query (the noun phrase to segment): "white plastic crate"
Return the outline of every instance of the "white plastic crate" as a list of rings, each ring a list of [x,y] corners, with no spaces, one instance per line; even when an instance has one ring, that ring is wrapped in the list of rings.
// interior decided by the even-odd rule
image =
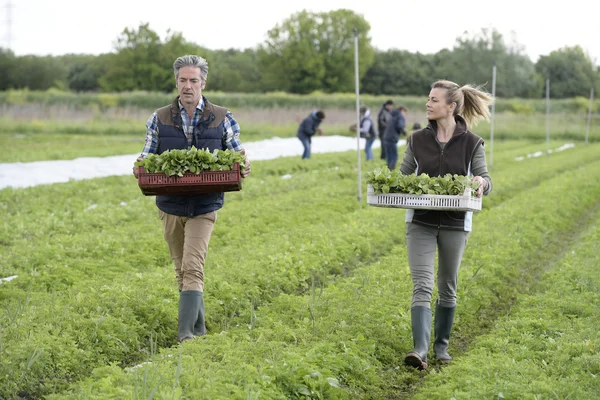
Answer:
[[[482,198],[473,197],[468,190],[462,195],[451,196],[449,195],[421,195],[397,193],[385,194],[376,194],[371,184],[367,186],[367,204],[374,206],[381,207],[412,209],[438,210],[459,211],[480,211],[482,207]]]

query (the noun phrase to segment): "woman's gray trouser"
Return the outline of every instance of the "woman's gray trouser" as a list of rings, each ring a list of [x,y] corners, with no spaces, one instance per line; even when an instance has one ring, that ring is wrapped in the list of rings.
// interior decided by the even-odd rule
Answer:
[[[413,223],[407,223],[406,237],[408,256],[413,285],[412,307],[421,306],[430,308],[434,283],[434,261],[437,247],[438,253],[438,268],[437,281],[439,304],[444,307],[456,307],[456,293],[460,264],[468,240],[469,232],[453,230],[440,229],[418,225]]]

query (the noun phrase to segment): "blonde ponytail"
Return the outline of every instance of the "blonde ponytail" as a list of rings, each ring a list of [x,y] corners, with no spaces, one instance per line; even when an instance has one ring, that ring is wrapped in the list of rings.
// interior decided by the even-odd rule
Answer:
[[[482,86],[473,86],[468,84],[461,87],[457,84],[453,82],[445,80],[441,80],[432,84],[432,88],[442,88],[447,90],[446,102],[450,104],[455,101],[456,107],[454,111],[454,115],[461,115],[465,120],[468,126],[474,126],[482,119],[489,121],[491,116],[489,107],[494,102],[494,98],[488,93],[482,90]]]

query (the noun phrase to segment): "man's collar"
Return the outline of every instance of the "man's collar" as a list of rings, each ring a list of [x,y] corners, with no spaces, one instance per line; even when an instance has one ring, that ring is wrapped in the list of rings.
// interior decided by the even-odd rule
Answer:
[[[197,106],[195,107],[200,110],[201,114],[203,112],[204,108],[204,102],[203,97],[202,95]],[[178,98],[178,103],[180,111],[185,109],[180,100],[180,98]]]

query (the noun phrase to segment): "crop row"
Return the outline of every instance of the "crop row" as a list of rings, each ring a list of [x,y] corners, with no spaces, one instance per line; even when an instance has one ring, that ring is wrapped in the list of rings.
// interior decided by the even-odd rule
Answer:
[[[3,396],[35,397],[63,389],[67,383],[87,377],[94,368],[104,365],[129,366],[146,359],[160,348],[172,346],[174,337],[176,298],[168,253],[161,237],[152,198],[142,198],[132,177],[118,177],[18,190],[0,190],[0,203],[6,212],[0,238],[3,248],[0,276],[20,275],[18,279],[0,287],[0,298],[4,310],[2,314],[0,376],[4,377],[0,392]],[[403,240],[402,218],[386,218],[388,211],[358,206],[355,199],[355,172],[352,167],[354,156],[350,153],[315,157],[309,166],[297,159],[257,163],[254,173],[242,192],[229,194],[216,227],[207,264],[207,305],[210,333],[236,331],[254,323],[257,311],[277,299],[303,294],[349,275],[363,264],[372,264]],[[565,153],[538,160],[535,168],[529,168],[517,182],[530,181],[532,187],[539,183],[538,171],[563,163],[563,172],[577,170],[570,154]],[[578,161],[594,158],[591,148],[578,151]],[[497,193],[517,192],[508,185],[497,187]],[[291,179],[282,179],[279,174],[284,171],[291,172]],[[499,170],[497,175],[500,179],[505,173]]]
[[[89,374],[94,367],[115,362],[127,366],[143,360],[158,348],[174,344],[177,293],[171,266],[152,198],[142,197],[132,176],[110,178],[17,190],[0,190],[1,202],[6,212],[0,240],[4,249],[0,276],[19,275],[17,279],[1,287],[2,314],[0,373],[4,378],[0,398],[10,395],[37,397]],[[401,232],[393,232],[393,221],[380,221],[376,210],[366,209],[356,214],[358,204],[352,201],[352,156],[329,156],[321,174],[307,173],[305,179],[282,179],[278,176],[260,176],[260,166],[255,166],[255,181],[249,180],[243,192],[227,194],[226,207],[220,213],[206,267],[208,323],[211,332],[218,332],[239,324],[252,309],[283,293],[302,293],[311,283],[326,280],[329,274],[342,274],[389,251]],[[328,187],[321,185],[323,179],[336,182]],[[264,190],[253,190],[252,185],[263,186]],[[275,196],[270,187],[280,191]]]
[[[355,269],[349,277],[337,280],[328,286],[314,285],[307,295],[281,294],[268,304],[254,310],[243,326],[160,352],[147,363],[136,368],[123,369],[113,366],[97,368],[90,377],[55,398],[139,398],[154,395],[159,398],[245,399],[329,398],[334,399],[398,397],[408,393],[419,394],[414,386],[422,374],[402,367],[402,358],[411,347],[409,307],[411,287],[403,241],[399,240],[391,253],[375,262]],[[523,294],[536,288],[537,280],[547,267],[574,245],[578,231],[592,223],[589,210],[597,210],[597,199],[600,194],[600,162],[596,161],[583,168],[570,171],[546,180],[477,216],[474,230],[463,262],[457,325],[453,349],[458,360],[470,360],[470,343],[492,330],[498,318],[510,312],[512,304]],[[435,382],[447,383],[458,394],[468,393],[472,382],[461,374],[454,384],[452,372],[443,369]],[[594,344],[579,346],[569,348],[573,356],[591,360]],[[564,196],[572,184],[580,188],[576,196]],[[385,210],[389,213],[397,213],[396,221],[400,220],[403,213],[396,210]],[[475,375],[467,362],[458,365]],[[566,362],[556,373],[569,366]]]
[[[467,354],[459,358],[440,374],[431,375],[414,399],[449,398],[473,399],[492,398],[554,398],[593,399],[600,393],[600,337],[597,326],[600,315],[600,277],[597,272],[600,259],[597,247],[600,236],[600,209],[597,203],[589,209],[587,221],[575,237],[576,241],[556,262],[549,264],[532,291],[521,294],[512,308],[510,314],[500,317],[489,333],[474,340]]]
[[[115,93],[76,93],[53,90],[46,91],[10,90],[0,93],[0,104],[11,104],[18,105],[31,104],[54,105],[68,105],[76,109],[94,108],[99,109],[133,107],[147,109],[155,109],[171,102],[173,97],[173,93],[147,92],[143,91]],[[216,104],[223,104],[235,108],[266,107],[302,107],[353,108],[355,104],[355,95],[351,93],[343,93],[331,94],[317,93],[306,95],[298,95],[279,92],[267,93],[234,93],[212,92],[208,91],[207,96]],[[497,99],[496,110],[500,112],[507,111],[528,114],[535,112],[545,112],[547,103],[542,99],[501,99]],[[386,96],[361,95],[361,101],[372,107],[378,107],[391,97],[399,104],[403,104],[410,108],[422,106],[426,100],[426,92],[421,96]],[[552,110],[567,113],[579,112],[584,113],[587,109],[590,100],[582,97],[567,99],[551,99]],[[593,110],[597,111],[600,107],[600,100],[595,100]]]

